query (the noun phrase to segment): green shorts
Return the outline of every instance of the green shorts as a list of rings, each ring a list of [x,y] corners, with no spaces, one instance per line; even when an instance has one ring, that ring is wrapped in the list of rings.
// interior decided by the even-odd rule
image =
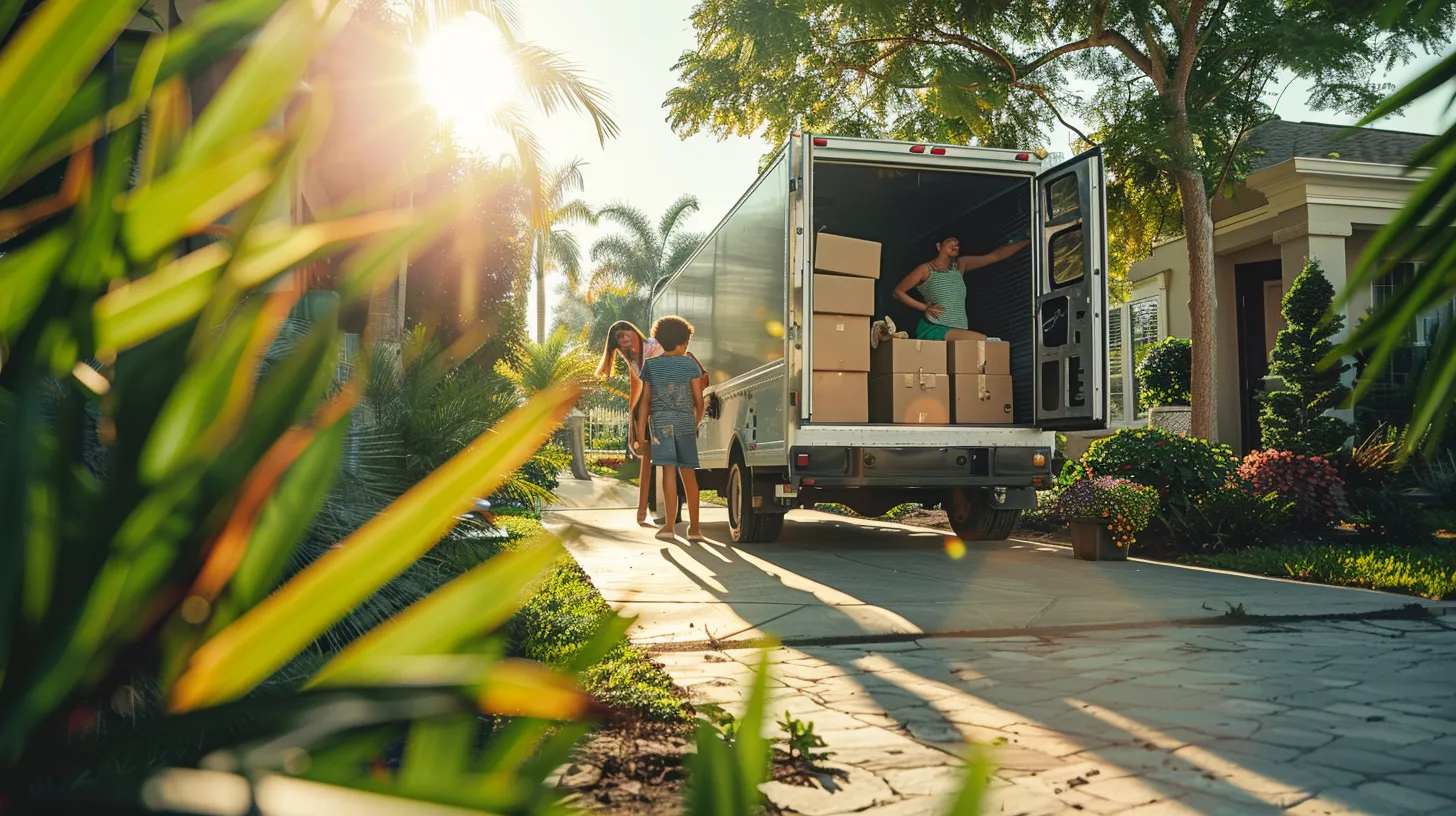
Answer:
[[[934,323],[923,317],[919,321],[916,327],[915,335],[917,339],[930,340],[945,340],[950,327]]]

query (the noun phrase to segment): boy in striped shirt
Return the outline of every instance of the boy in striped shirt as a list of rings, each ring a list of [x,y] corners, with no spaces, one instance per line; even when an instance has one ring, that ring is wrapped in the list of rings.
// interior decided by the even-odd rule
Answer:
[[[686,495],[689,519],[688,540],[701,540],[699,492],[695,471],[699,464],[695,432],[705,412],[703,369],[686,352],[694,328],[682,317],[668,316],[660,319],[653,325],[652,336],[662,346],[663,354],[644,361],[641,377],[643,391],[638,403],[639,419],[638,425],[644,435],[640,444],[651,444],[651,466],[661,467],[665,497],[666,525],[657,532],[657,538],[676,538],[677,506],[677,478],[680,471]]]

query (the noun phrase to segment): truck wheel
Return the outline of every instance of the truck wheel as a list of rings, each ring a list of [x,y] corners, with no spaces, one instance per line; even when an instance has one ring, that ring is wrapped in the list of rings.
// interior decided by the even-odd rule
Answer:
[[[996,509],[987,505],[985,488],[960,488],[951,489],[950,500],[946,507],[951,528],[962,541],[1003,540],[1009,537],[1021,514],[1021,510]]]
[[[759,513],[753,508],[750,486],[751,473],[745,465],[735,460],[731,464],[728,476],[727,496],[730,536],[735,543],[773,543],[781,533],[784,516],[778,513]]]

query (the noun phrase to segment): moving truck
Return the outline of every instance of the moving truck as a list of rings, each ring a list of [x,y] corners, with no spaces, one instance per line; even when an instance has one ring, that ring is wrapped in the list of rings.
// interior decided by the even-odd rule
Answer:
[[[955,533],[966,540],[1007,538],[1022,510],[1036,507],[1036,490],[1052,487],[1055,432],[1105,428],[1107,383],[1104,317],[1107,301],[1107,246],[1103,165],[1096,149],[1049,168],[1032,152],[796,133],[683,266],[653,288],[653,316],[681,315],[697,329],[690,348],[710,374],[708,415],[697,429],[703,487],[718,490],[727,501],[734,542],[773,542],[779,535],[788,509],[836,502],[871,518],[905,502],[945,506]],[[912,337],[920,314],[893,299],[893,287],[918,264],[935,257],[935,242],[947,234],[960,238],[962,255],[981,255],[1029,236],[1030,245],[1000,262],[965,273],[970,328],[1010,345],[1004,414],[988,425],[916,415],[871,421],[864,402],[891,404],[886,387],[933,388],[939,380],[924,369],[869,380],[869,321],[889,317]],[[824,313],[865,299],[873,302],[856,316]]]

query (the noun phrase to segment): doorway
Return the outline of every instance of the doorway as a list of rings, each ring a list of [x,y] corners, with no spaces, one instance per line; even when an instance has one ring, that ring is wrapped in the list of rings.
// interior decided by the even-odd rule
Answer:
[[[1269,372],[1269,357],[1282,317],[1280,310],[1282,295],[1282,263],[1276,260],[1263,262],[1234,265],[1235,274],[1241,422],[1241,439],[1244,453],[1260,447],[1261,433],[1259,418],[1261,406],[1257,396],[1264,391],[1264,381]]]

